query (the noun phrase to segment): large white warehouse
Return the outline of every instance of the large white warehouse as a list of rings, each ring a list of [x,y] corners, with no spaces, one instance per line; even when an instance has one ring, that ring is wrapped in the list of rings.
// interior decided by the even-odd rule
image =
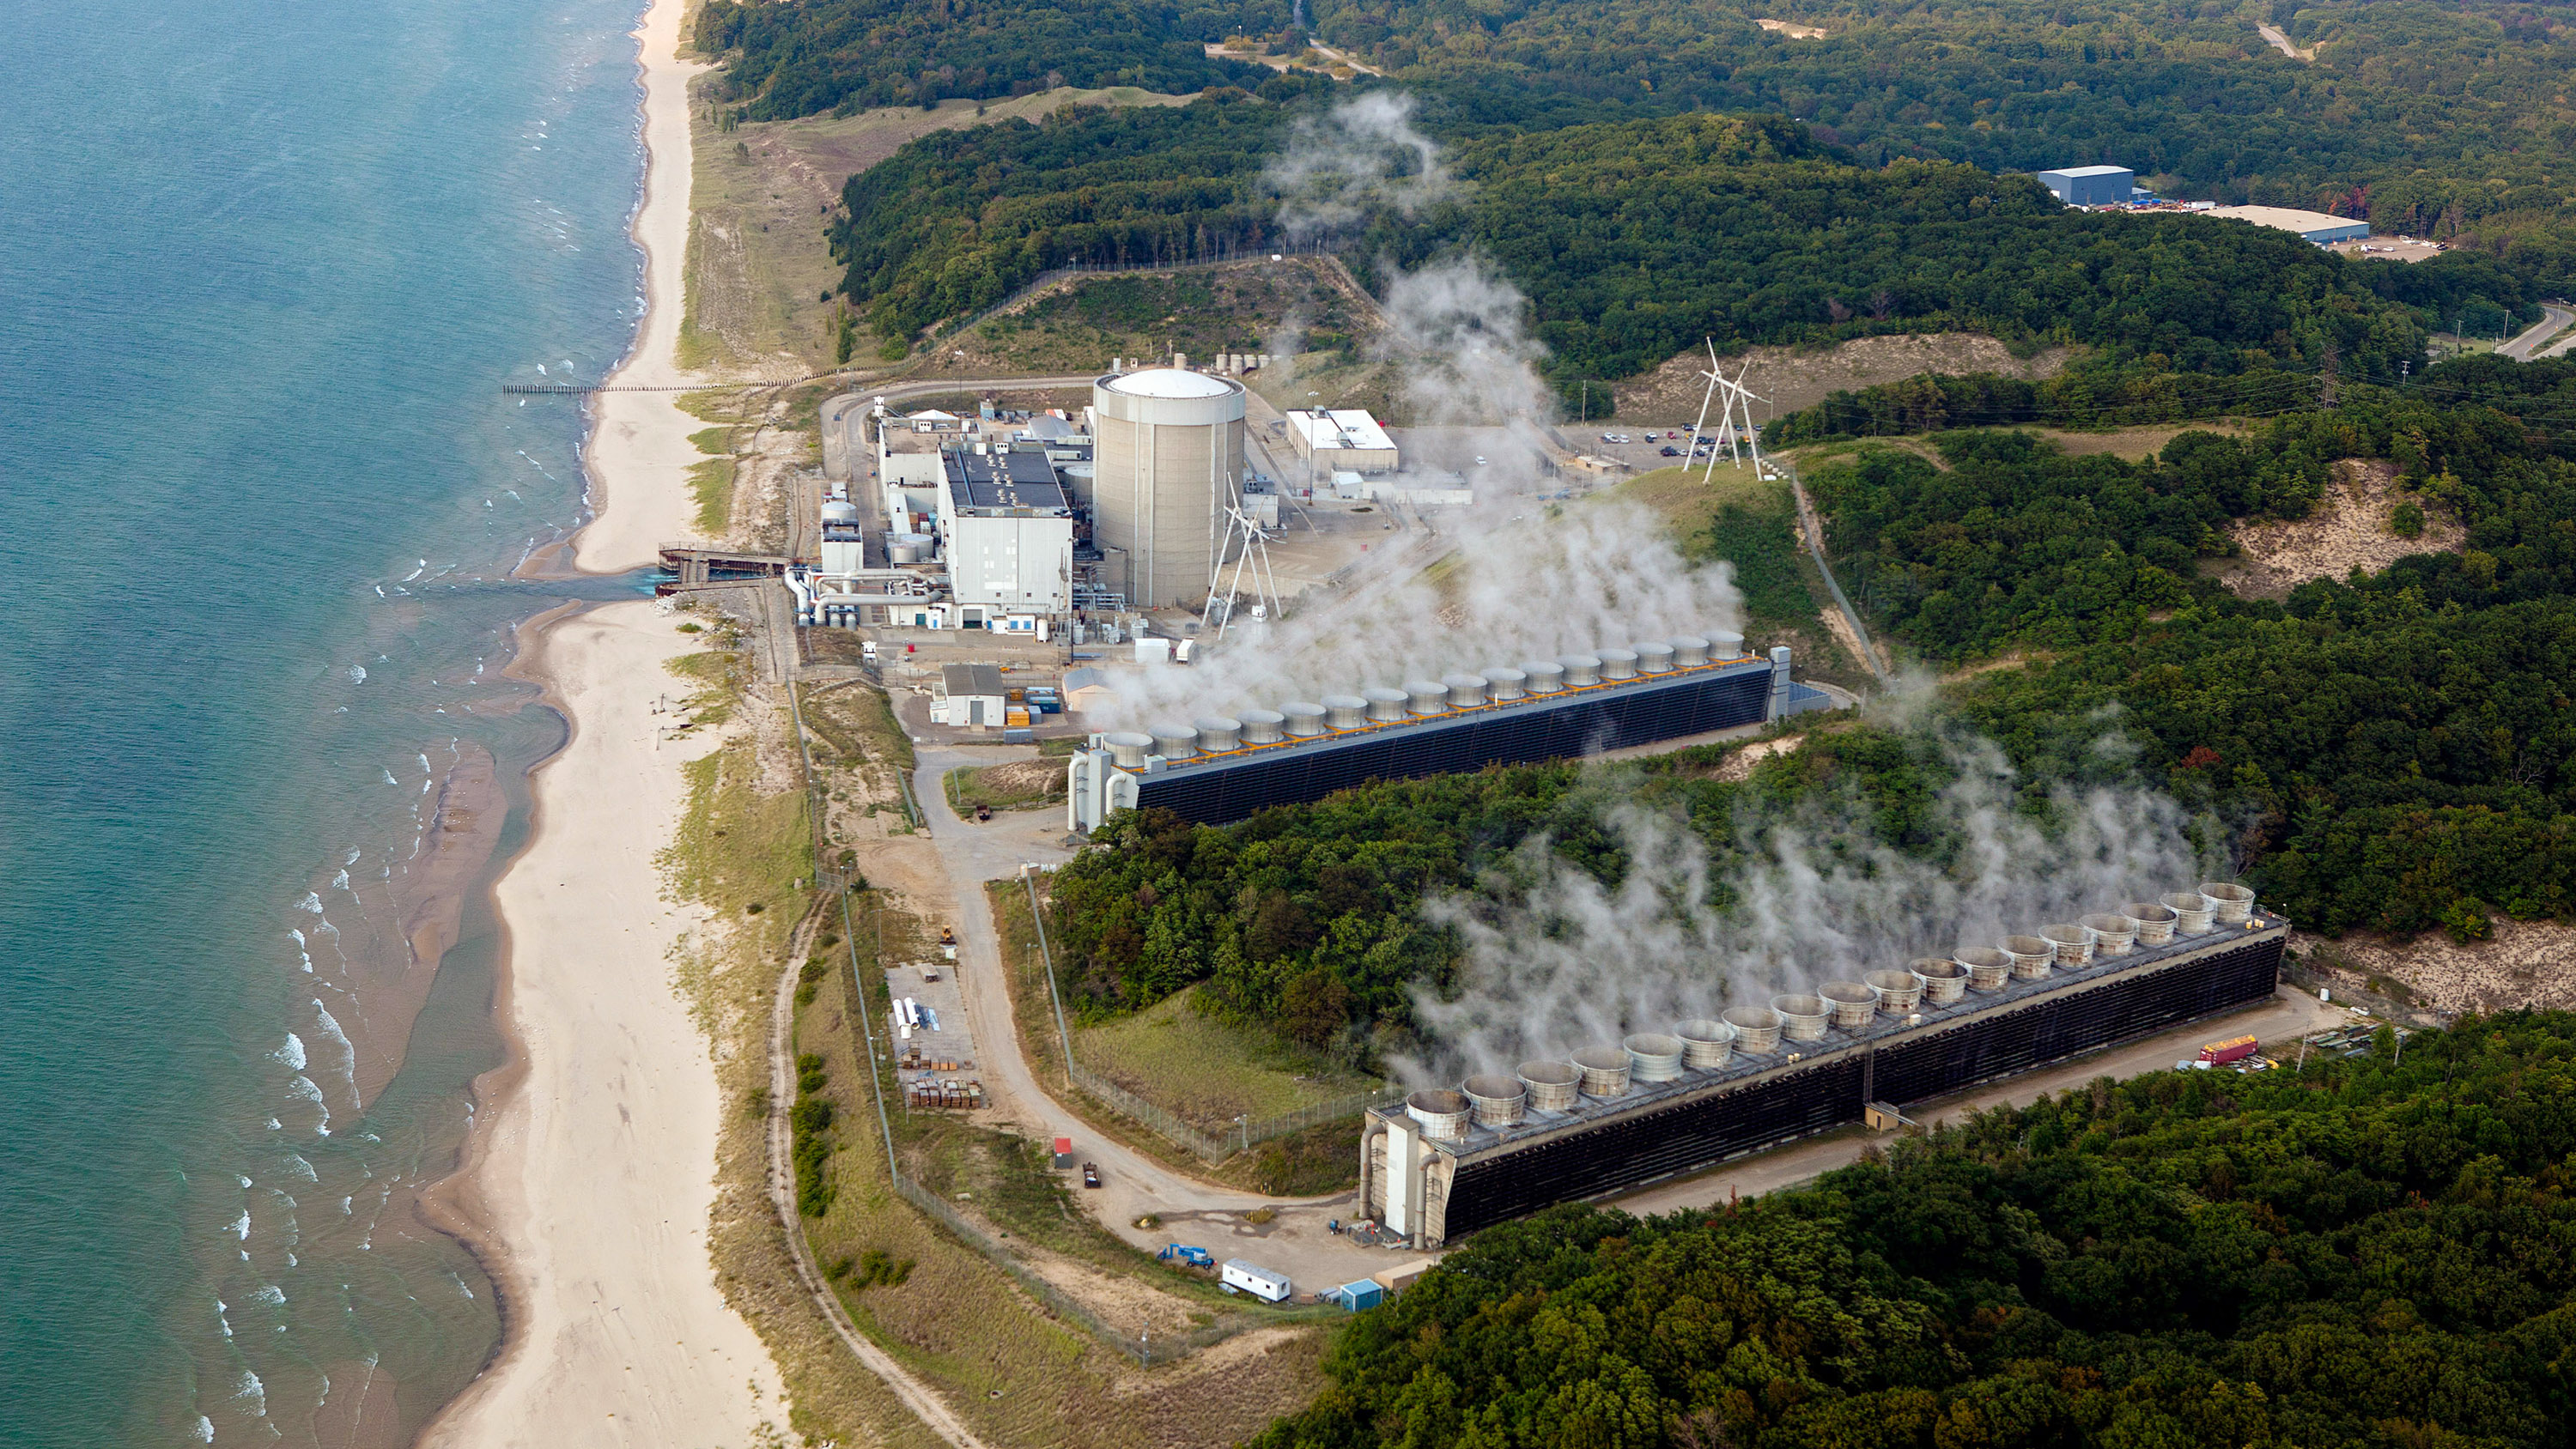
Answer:
[[[1093,400],[1095,447],[1091,487],[1096,542],[1113,565],[1124,559],[1122,589],[1131,605],[1141,608],[1200,603],[1207,595],[1228,509],[1235,504],[1244,474],[1245,390],[1232,379],[1168,368],[1105,375],[1095,380]]]

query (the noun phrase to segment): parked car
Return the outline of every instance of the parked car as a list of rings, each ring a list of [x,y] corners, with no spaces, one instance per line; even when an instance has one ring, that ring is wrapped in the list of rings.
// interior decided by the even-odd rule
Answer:
[[[1083,1186],[1087,1189],[1096,1189],[1102,1187],[1102,1180],[1096,1163],[1086,1161],[1082,1167]]]
[[[1680,450],[1667,444],[1659,449],[1660,456],[1667,457],[1676,457],[1681,456]]]

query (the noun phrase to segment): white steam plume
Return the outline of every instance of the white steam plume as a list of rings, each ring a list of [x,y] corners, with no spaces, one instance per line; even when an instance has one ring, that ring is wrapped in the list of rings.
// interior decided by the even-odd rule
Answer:
[[[2204,877],[2175,801],[2143,786],[2063,787],[2050,791],[2051,830],[2015,809],[2025,785],[1990,741],[1948,741],[1944,752],[1959,775],[1933,802],[1929,826],[1959,843],[1947,868],[1902,854],[1874,836],[1867,808],[1855,799],[1778,818],[1738,820],[1743,862],[1719,875],[1700,840],[1680,818],[1623,801],[1605,815],[1631,859],[1622,884],[1612,889],[1533,840],[1475,894],[1450,894],[1425,903],[1430,917],[1461,932],[1467,957],[1448,993],[1418,989],[1414,1017],[1429,1046],[1397,1069],[1415,1084],[1453,1084],[1470,1072],[1510,1072],[1521,1062],[1620,1039],[1817,985],[1975,946],[2190,886]]]
[[[1410,216],[1449,193],[1451,181],[1439,161],[1436,145],[1410,124],[1416,104],[1410,96],[1380,91],[1364,94],[1337,105],[1323,117],[1300,119],[1292,130],[1287,147],[1268,167],[1265,180],[1280,199],[1280,220],[1292,238],[1303,240],[1322,232],[1354,224],[1376,210]]]

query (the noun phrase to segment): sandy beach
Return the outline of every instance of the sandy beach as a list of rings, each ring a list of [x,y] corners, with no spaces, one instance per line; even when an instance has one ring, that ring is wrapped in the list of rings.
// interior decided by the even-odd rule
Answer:
[[[650,565],[662,544],[697,538],[686,470],[703,457],[688,440],[703,425],[679,410],[673,392],[601,392],[590,397],[594,432],[585,454],[586,488],[595,517],[572,541],[575,566],[584,572],[619,573]],[[686,0],[655,0],[639,28],[644,88],[644,135],[649,154],[642,202],[632,232],[645,251],[646,312],[634,350],[608,381],[611,385],[664,387],[703,380],[679,365],[676,354],[685,296],[684,265],[690,224],[691,152],[688,83],[705,67],[676,57]]]
[[[721,735],[663,744],[655,702],[678,688],[665,663],[694,646],[657,604],[640,601],[550,615],[525,627],[513,674],[538,681],[573,726],[568,746],[535,772],[532,839],[494,888],[508,943],[508,966],[496,1008],[513,1045],[511,1064],[477,1083],[481,1110],[462,1171],[432,1197],[431,1211],[477,1246],[502,1289],[505,1339],[499,1358],[423,1434],[424,1443],[455,1446],[747,1444],[788,1423],[781,1376],[763,1344],[717,1289],[708,1244],[721,1097],[707,1042],[672,985],[671,946],[701,913],[665,902],[655,852],[672,838],[685,806],[684,762],[718,745]],[[686,536],[688,433],[697,425],[660,393],[603,394],[588,462],[598,517],[576,539],[576,558],[587,571],[620,571],[650,562],[656,544]],[[683,0],[657,0],[642,25],[650,180],[634,230],[648,250],[651,304],[626,380],[672,379],[688,211],[687,67],[674,60]]]

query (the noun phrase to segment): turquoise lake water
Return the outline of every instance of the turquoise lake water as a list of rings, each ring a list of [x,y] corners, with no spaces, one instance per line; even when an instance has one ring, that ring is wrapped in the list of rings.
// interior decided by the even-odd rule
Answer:
[[[628,344],[639,307],[640,259],[625,231],[642,177],[630,0],[217,0],[193,7],[110,1],[13,11],[16,84],[0,114],[0,553],[10,606],[0,624],[0,1379],[0,1445],[343,1443],[362,1397],[370,1443],[403,1438],[480,1367],[499,1336],[491,1287],[469,1254],[413,1213],[409,1190],[453,1163],[474,1075],[496,1063],[491,925],[478,908],[410,1031],[383,1028],[352,981],[390,940],[390,881],[419,846],[433,782],[478,747],[493,753],[515,804],[522,770],[560,739],[560,721],[495,680],[513,623],[549,602],[541,590],[491,581],[580,517],[577,411],[500,395],[503,381],[602,376]],[[401,1073],[369,1095],[349,1040],[405,1049]]]

